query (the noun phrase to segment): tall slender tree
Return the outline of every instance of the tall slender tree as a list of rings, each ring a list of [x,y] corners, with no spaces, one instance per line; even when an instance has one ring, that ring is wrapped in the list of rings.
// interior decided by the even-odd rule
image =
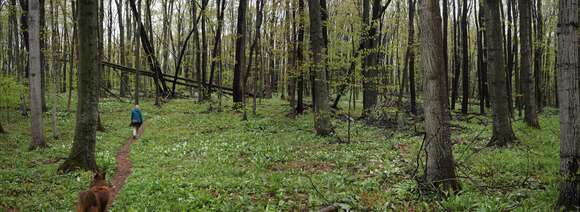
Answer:
[[[446,89],[445,92],[448,93],[449,89],[448,77],[449,75],[449,62],[448,37],[449,7],[449,1],[447,0],[443,0],[442,2],[443,14],[443,44],[444,42],[443,49],[444,64],[445,72],[445,85]]]
[[[331,119],[330,109],[328,101],[328,95],[326,75],[324,69],[324,61],[322,58],[324,42],[322,30],[321,8],[319,0],[309,0],[310,31],[310,39],[312,51],[313,65],[312,69],[315,73],[314,85],[313,102],[315,101],[314,114],[315,112],[314,119],[316,134],[323,136],[331,135],[334,131],[332,126]]]
[[[580,189],[579,191],[580,175],[579,167],[580,159],[580,87],[579,83],[580,77],[579,49],[577,45],[580,41],[578,35],[579,26],[578,7],[578,1],[574,0],[560,0],[559,5],[558,36],[557,40],[558,50],[557,60],[558,82],[558,95],[560,114],[560,168],[559,197],[556,204],[556,210],[577,211],[580,207]]]
[[[468,30],[468,0],[463,0],[461,20],[461,27],[462,49],[462,90],[462,105],[461,110],[462,114],[467,114],[468,110],[469,100],[469,88],[470,90],[469,83],[470,79],[469,78],[469,54],[468,47],[469,49]]]
[[[489,102],[488,97],[488,93],[486,65],[486,58],[484,46],[484,33],[485,27],[483,19],[484,19],[484,14],[483,3],[481,0],[478,5],[479,9],[477,13],[476,23],[477,43],[477,66],[478,82],[479,106],[481,114],[485,114],[486,102]]]
[[[458,189],[459,185],[455,173],[455,168],[451,145],[449,113],[447,95],[445,84],[444,58],[440,56],[443,46],[442,37],[441,18],[439,10],[439,5],[437,0],[422,0],[420,4],[420,27],[422,30],[420,38],[421,40],[421,63],[427,80],[424,86],[425,96],[425,106],[426,154],[425,177],[427,183],[431,184],[441,191],[445,191]]]
[[[59,168],[60,172],[69,172],[76,169],[97,170],[97,166],[95,158],[95,152],[98,106],[98,82],[100,71],[98,60],[98,38],[95,36],[98,32],[98,2],[93,0],[77,0],[79,16],[78,18],[79,51],[78,100],[74,141],[69,156]]]
[[[125,27],[123,20],[123,4],[124,6],[123,0],[115,0],[116,4],[117,14],[118,19],[119,39],[119,61],[122,66],[128,65],[127,64],[126,60],[127,56],[125,48]],[[123,72],[121,73],[120,84],[120,91],[119,95],[121,96],[125,96],[128,94],[129,80],[127,73],[128,72]],[[126,26],[128,28],[131,26]]]
[[[31,125],[31,130],[32,140],[29,146],[29,150],[34,150],[34,149],[47,147],[43,134],[42,105],[42,79],[41,75],[43,66],[41,60],[41,46],[40,42],[41,38],[40,29],[40,9],[41,5],[39,0],[30,0],[28,3],[28,29],[29,59],[29,81],[30,79],[29,87],[30,91]]]
[[[408,28],[408,45],[407,50],[409,55],[407,63],[407,71],[409,78],[408,82],[409,82],[410,101],[411,113],[416,114],[417,113],[416,106],[416,101],[415,64],[414,36],[415,32],[414,27],[415,10],[416,0],[408,0],[409,4],[409,13],[408,19],[409,23]]]
[[[135,53],[134,62],[133,61],[135,69],[136,67],[135,82],[134,101],[135,105],[140,103],[139,99],[141,88],[141,79],[140,75],[141,75],[140,71],[141,67],[141,51],[139,39],[139,33],[141,30],[142,25],[141,25],[135,21],[134,24],[136,28],[134,32],[133,39],[134,37],[134,55]],[[141,0],[137,1],[137,6],[138,14],[141,14]]]
[[[536,96],[535,91],[536,88],[534,84],[531,62],[532,60],[532,35],[531,28],[532,24],[531,15],[531,4],[530,0],[519,0],[518,4],[520,15],[519,21],[520,25],[520,47],[521,51],[520,62],[520,79],[521,89],[523,93],[523,98],[525,109],[524,121],[527,125],[535,128],[539,128],[539,124],[537,114]]]
[[[304,60],[304,55],[303,51],[304,43],[304,31],[306,16],[304,12],[304,0],[298,0],[298,18],[297,35],[297,39],[294,46],[295,48],[295,54],[294,52],[295,58],[295,69],[298,73],[297,80],[297,99],[296,106],[294,112],[297,114],[302,114],[304,111],[304,88],[305,84],[304,83],[305,79],[304,77],[305,73],[303,65],[305,61]]]
[[[508,99],[506,91],[506,78],[504,66],[504,58],[502,46],[503,41],[500,16],[500,0],[487,0],[485,3],[485,24],[486,28],[485,33],[485,44],[488,57],[487,72],[489,83],[490,97],[492,106],[493,124],[492,138],[488,144],[490,146],[504,146],[513,142],[517,141],[511,125],[510,113]]]
[[[541,111],[544,105],[543,100],[543,96],[542,92],[543,86],[543,81],[542,77],[543,73],[543,69],[544,35],[543,29],[544,23],[542,11],[542,0],[536,0],[536,8],[535,6],[536,15],[535,35],[536,39],[534,49],[535,47],[534,58],[534,78],[535,92],[536,96],[535,97],[536,105],[539,111]]]

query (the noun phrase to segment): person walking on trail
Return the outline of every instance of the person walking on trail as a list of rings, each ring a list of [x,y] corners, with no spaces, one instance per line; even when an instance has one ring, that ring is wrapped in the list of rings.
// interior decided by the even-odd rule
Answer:
[[[136,139],[138,130],[141,126],[143,122],[143,118],[142,113],[138,104],[135,104],[132,110],[131,111],[131,122],[130,126],[134,127],[133,128],[133,139]]]

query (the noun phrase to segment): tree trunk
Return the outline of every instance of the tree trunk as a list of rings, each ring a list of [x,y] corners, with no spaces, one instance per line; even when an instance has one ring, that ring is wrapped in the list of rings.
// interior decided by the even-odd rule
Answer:
[[[169,90],[165,82],[159,63],[155,54],[154,46],[150,39],[145,31],[138,12],[135,5],[135,0],[129,0],[130,5],[133,16],[136,20],[140,26],[140,33],[141,43],[145,52],[146,53],[150,68],[155,74],[154,79],[157,92],[156,97],[156,103],[158,106],[158,98],[160,94],[165,95],[169,94]]]
[[[250,47],[250,51],[248,64],[246,70],[243,75],[244,75],[242,83],[243,92],[242,92],[244,112],[244,117],[246,117],[245,111],[246,103],[246,94],[249,89],[247,85],[249,77],[254,73],[253,80],[254,85],[256,85],[258,75],[257,68],[252,68],[254,61],[257,67],[258,59],[257,55],[260,50],[259,44],[261,37],[261,29],[263,13],[263,3],[261,0],[257,0],[257,7],[255,23],[255,34],[254,39]],[[256,94],[254,91],[253,95],[255,98]],[[246,120],[246,118],[243,119]]]
[[[362,0],[362,19],[361,38],[360,40],[363,54],[361,54],[362,61],[361,62],[363,78],[363,110],[362,117],[366,116],[370,113],[372,108],[367,99],[365,102],[364,97],[369,94],[366,94],[368,85],[366,77],[369,67],[369,60],[368,62],[370,52],[368,52],[369,46],[369,41],[370,37],[367,33],[369,32],[366,30],[370,29],[370,0]]]
[[[193,49],[193,59],[194,63],[193,65],[195,72],[195,79],[199,84],[201,81],[201,62],[200,64],[201,58],[200,47],[199,42],[200,42],[199,38],[198,27],[198,23],[197,19],[194,19],[192,25],[193,35],[194,39],[193,43],[194,45],[192,49]],[[197,3],[194,2],[191,9],[192,17],[197,17]],[[202,90],[201,86],[197,89],[198,101],[201,101],[202,96],[200,96],[202,92]]]
[[[124,28],[125,30],[123,19],[123,0],[115,0],[116,4],[117,14],[118,19],[119,37],[119,57],[120,65],[125,66],[126,66],[126,62],[125,39],[125,33]],[[122,72],[121,74],[120,83],[120,91],[119,95],[123,97],[127,96],[128,88],[128,77],[126,72]],[[126,26],[129,27],[131,26]]]
[[[578,2],[574,0],[560,0],[559,11],[558,30],[558,56],[557,65],[559,86],[558,91],[560,115],[560,169],[559,196],[556,206],[556,210],[563,209],[569,211],[574,211],[580,208],[579,172],[580,144],[580,104],[579,71],[580,67],[579,60],[579,53],[577,45],[579,41],[578,36]]]
[[[449,84],[448,80],[449,72],[449,60],[448,39],[448,31],[449,7],[448,3],[449,4],[448,0],[442,0],[443,16],[443,51],[445,75],[445,91],[448,97],[449,95]]]
[[[468,112],[469,98],[469,54],[468,50],[469,46],[468,33],[468,0],[463,0],[462,13],[461,26],[462,48],[462,106],[461,111],[465,116]]]
[[[536,96],[535,97],[536,105],[538,109],[538,112],[542,111],[543,105],[544,107],[543,100],[543,93],[542,89],[544,88],[543,83],[542,75],[543,73],[542,68],[543,64],[543,53],[544,49],[543,44],[544,44],[543,25],[542,4],[542,0],[536,0],[536,31],[535,36],[536,34],[536,40],[534,60],[534,78],[535,92]]]
[[[201,68],[201,75],[200,88],[202,88],[201,96],[201,100],[207,99],[208,96],[206,74],[207,70],[208,60],[208,45],[206,29],[207,15],[207,11],[206,11],[209,0],[202,0],[201,23],[202,46],[201,51],[200,51],[202,55]]]
[[[414,39],[414,25],[415,7],[416,1],[412,0],[409,0],[409,14],[408,21],[409,19],[408,32],[408,47],[409,57],[408,62],[407,71],[409,78],[410,101],[411,111],[412,114],[415,115],[417,114],[416,105],[415,70],[415,62]]]
[[[515,61],[518,61],[518,46],[519,39],[518,30],[518,26],[514,20],[518,20],[518,13],[516,5],[514,2],[516,0],[509,0],[508,10],[513,17],[512,19],[508,17],[509,21],[509,28],[510,32],[507,37],[508,44],[506,46],[508,54],[508,67],[506,79],[507,85],[508,103],[511,117],[515,116],[514,115],[514,99],[513,95],[515,90],[516,95],[515,100],[516,105],[521,117],[521,111],[522,99],[520,95],[521,91],[518,69],[517,65],[519,64]],[[502,4],[500,3],[500,8],[503,8]],[[514,76],[516,76],[515,79],[515,84],[514,81]]]
[[[108,12],[109,16],[108,21],[108,26],[107,45],[108,43],[107,50],[107,61],[108,61],[112,62],[114,57],[113,54],[113,35],[112,37],[113,31],[113,9],[112,11],[113,5],[112,7],[113,2],[112,0],[108,0],[108,6],[109,4]],[[104,73],[105,77],[103,80],[103,86],[108,89],[111,90],[112,84],[111,85],[110,75],[111,75],[110,71],[107,71]]]
[[[97,170],[97,166],[95,158],[95,150],[98,107],[98,82],[100,71],[98,60],[98,38],[94,35],[98,33],[98,9],[97,1],[89,0],[78,0],[78,10],[80,15],[78,19],[79,25],[79,48],[79,67],[79,71],[77,115],[74,140],[72,148],[68,158],[59,168],[60,171],[65,173],[79,168],[87,170]]]
[[[297,85],[297,101],[295,110],[295,114],[303,114],[304,110],[304,101],[303,103],[304,95],[304,77],[305,73],[303,63],[304,65],[304,56],[303,52],[304,40],[304,29],[306,16],[304,12],[304,0],[298,0],[298,30],[296,44],[294,53],[296,58],[294,70],[298,72]]]
[[[295,70],[295,56],[294,52],[295,52],[294,46],[296,33],[295,19],[295,12],[292,10],[290,2],[293,2],[289,0],[286,3],[286,29],[286,40],[287,46],[286,44],[287,52],[286,50],[287,56],[286,74],[287,86],[287,98],[289,102],[291,108],[294,109],[296,104],[296,97],[295,93],[296,89],[296,77],[294,73],[291,73],[291,70]]]
[[[141,61],[140,63],[141,53],[141,49],[139,39],[139,33],[141,30],[142,26],[135,21],[136,29],[138,29],[134,31],[134,52],[135,56],[134,61],[134,67],[136,67],[135,82],[134,104],[138,105],[140,101],[139,97],[140,93],[141,83],[140,77]],[[137,9],[139,14],[141,14],[141,1],[139,0],[137,3]]]
[[[48,111],[47,103],[46,98],[46,89],[47,91],[46,84],[47,78],[46,74],[50,72],[48,64],[46,60],[46,34],[45,5],[45,0],[39,0],[39,38],[40,52],[41,70],[40,74],[41,78],[41,96],[42,112]]]
[[[103,36],[104,31],[104,27],[103,23],[104,17],[104,0],[100,0],[98,6],[99,10],[98,17],[97,51],[97,62],[99,70],[97,72],[99,73],[96,79],[97,83],[96,88],[97,99],[99,99],[101,95],[101,91],[100,82],[103,77],[104,70],[104,65],[102,65],[102,60],[104,53],[104,45],[103,41],[104,35]],[[97,106],[97,131],[104,132],[105,128],[103,124],[101,119],[100,112]]]
[[[459,21],[458,20],[459,16],[457,12],[458,10],[458,3],[453,0],[454,4],[453,11],[454,16],[453,31],[453,44],[454,42],[453,51],[453,67],[451,98],[451,103],[450,107],[452,110],[455,109],[456,102],[458,94],[459,80],[460,71],[458,50],[459,46],[458,26]]]
[[[313,62],[315,74],[314,89],[316,91],[313,95],[313,102],[316,106],[314,112],[315,112],[314,119],[316,134],[318,135],[325,136],[333,134],[334,132],[331,121],[330,109],[328,103],[328,95],[326,75],[324,69],[324,62],[322,58],[324,42],[322,32],[322,26],[320,2],[319,0],[309,0],[310,28],[310,36]]]
[[[221,44],[222,30],[224,22],[224,18],[225,10],[226,0],[217,0],[217,5],[219,6],[218,15],[217,13],[218,19],[218,24],[214,40],[214,44],[211,57],[210,76],[208,86],[208,91],[210,97],[213,91],[213,87],[214,75],[216,69],[218,65],[218,60],[221,60]]]
[[[433,185],[436,189],[442,192],[459,189],[459,185],[455,173],[455,168],[451,142],[447,92],[445,92],[445,74],[443,57],[439,57],[443,48],[441,26],[441,18],[439,10],[439,5],[437,0],[425,0],[421,2],[420,14],[421,40],[421,50],[422,66],[424,71],[426,82],[424,87],[425,95],[425,120],[426,140],[427,142],[425,147],[426,155],[425,173],[426,183]]]
[[[34,149],[47,147],[43,134],[42,105],[42,85],[41,87],[42,81],[41,77],[42,67],[41,57],[40,32],[40,5],[39,0],[30,0],[28,4],[28,22],[29,56],[29,66],[30,94],[31,102],[30,100],[31,116],[31,132],[32,142],[30,143],[29,150],[34,150]]]
[[[483,31],[485,28],[483,20],[484,20],[484,11],[482,7],[483,3],[479,1],[479,10],[477,13],[476,25],[477,41],[477,69],[478,85],[479,103],[480,113],[485,114],[486,101],[487,97],[487,89],[488,91],[487,84],[486,69],[485,52],[483,42],[484,33]]]
[[[78,58],[78,32],[77,26],[78,16],[77,11],[76,0],[71,0],[72,13],[73,25],[73,30],[72,35],[73,39],[70,43],[70,48],[71,50],[69,54],[70,66],[68,84],[67,107],[67,112],[71,111],[73,85],[74,77],[74,72],[76,64],[75,62],[75,58]]]
[[[520,72],[520,79],[521,87],[524,97],[523,97],[525,109],[525,113],[524,120],[527,125],[534,128],[539,128],[535,95],[535,87],[531,69],[532,51],[532,40],[531,27],[532,23],[531,16],[531,5],[530,0],[519,0],[518,4],[520,13],[519,24],[520,22],[520,40],[521,38],[520,47],[521,51],[520,64],[521,67]]]
[[[240,0],[238,10],[238,17],[236,31],[236,46],[235,61],[233,85],[233,102],[237,104],[242,103],[243,98],[242,83],[243,76],[244,72],[245,58],[245,51],[246,29],[246,11],[248,0]]]
[[[492,137],[488,145],[491,146],[504,146],[517,140],[513,132],[510,118],[509,105],[506,90],[506,81],[504,65],[504,59],[502,47],[502,39],[503,39],[501,26],[500,13],[499,15],[500,5],[499,0],[489,0],[485,2],[485,18],[486,22],[485,25],[487,28],[485,32],[486,47],[488,52],[488,73],[490,96],[492,105],[493,123],[493,130]]]

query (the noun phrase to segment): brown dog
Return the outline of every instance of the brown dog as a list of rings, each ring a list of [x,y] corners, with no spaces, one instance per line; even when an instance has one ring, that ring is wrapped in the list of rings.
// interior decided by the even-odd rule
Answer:
[[[111,191],[111,187],[107,182],[105,177],[105,173],[97,172],[94,177],[89,190],[85,191],[79,193],[79,200],[77,204],[77,212],[102,212],[106,211],[106,208],[110,198]]]

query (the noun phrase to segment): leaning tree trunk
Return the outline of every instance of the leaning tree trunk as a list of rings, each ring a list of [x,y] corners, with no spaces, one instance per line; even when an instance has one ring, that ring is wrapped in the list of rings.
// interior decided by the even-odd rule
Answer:
[[[31,132],[32,140],[29,147],[29,150],[33,150],[39,148],[47,147],[43,134],[42,107],[42,96],[41,87],[42,82],[41,75],[42,70],[40,36],[40,7],[39,0],[31,0],[28,4],[28,32],[29,54],[29,76],[30,84],[29,86],[31,103],[30,101],[31,115]]]
[[[248,80],[252,73],[254,74],[254,86],[257,82],[258,71],[251,71],[258,68],[251,69],[254,62],[255,62],[257,67],[258,59],[257,55],[260,50],[259,43],[261,38],[260,34],[262,22],[263,14],[263,0],[257,0],[257,7],[255,23],[255,34],[254,38],[250,47],[250,51],[248,64],[246,70],[243,74],[242,88],[243,92],[242,92],[244,112],[243,119],[245,120],[247,119],[246,114],[246,95],[249,89],[247,85],[248,84]],[[254,90],[253,96],[256,97],[256,93]]]
[[[450,131],[450,125],[448,103],[445,82],[444,58],[439,56],[443,48],[441,26],[441,17],[439,11],[439,5],[437,0],[423,0],[421,3],[420,15],[421,37],[421,60],[425,76],[426,82],[424,86],[425,96],[425,106],[426,154],[427,161],[426,162],[425,174],[426,182],[432,185],[437,189],[441,191],[455,190],[459,188],[455,173],[455,168],[452,150]]]
[[[244,70],[245,60],[245,51],[246,29],[246,11],[248,0],[240,0],[239,3],[238,13],[238,17],[236,31],[236,43],[235,60],[233,86],[233,102],[238,104],[242,103],[243,98],[242,83]]]
[[[500,16],[499,12],[500,8],[500,0],[489,0],[485,2],[485,17],[486,21],[485,25],[487,28],[485,34],[485,44],[488,52],[488,58],[487,71],[489,83],[490,97],[492,106],[493,122],[493,134],[488,146],[504,146],[517,140],[512,129],[508,99],[506,91],[506,82],[502,44],[502,33]]]
[[[71,151],[68,158],[58,169],[62,172],[69,172],[79,168],[87,170],[97,170],[97,166],[95,158],[95,152],[98,105],[98,82],[100,69],[98,62],[98,41],[96,35],[98,32],[98,17],[97,2],[92,0],[78,0],[78,12],[83,15],[78,16],[79,28],[79,48],[79,55],[78,98],[76,122],[74,141]]]
[[[221,60],[221,50],[220,52],[221,47],[222,27],[223,29],[226,0],[218,0],[217,5],[219,6],[218,15],[217,13],[218,19],[218,23],[216,33],[215,32],[214,45],[211,54],[210,79],[209,77],[208,88],[208,94],[210,97],[212,93],[214,88],[213,87],[214,75],[218,65],[218,61]],[[210,103],[212,102],[214,101],[210,101]]]
[[[309,0],[310,28],[310,36],[312,52],[313,64],[314,64],[313,71],[315,71],[315,79],[313,85],[315,86],[313,96],[313,102],[316,106],[314,110],[315,114],[314,119],[316,134],[324,136],[333,134],[333,129],[331,121],[330,110],[328,102],[328,95],[326,75],[324,69],[324,62],[322,58],[324,42],[322,32],[322,26],[320,2],[319,0]]]
[[[523,97],[525,109],[524,120],[527,125],[534,128],[539,128],[539,124],[537,114],[537,110],[535,89],[536,89],[531,70],[532,50],[531,18],[531,5],[530,0],[519,0],[518,4],[520,15],[519,21],[520,25],[520,47],[521,51],[520,62],[520,82],[521,90],[523,93]]]
[[[558,33],[558,53],[557,58],[558,80],[558,95],[560,114],[560,169],[559,196],[556,206],[556,210],[563,209],[569,211],[577,211],[580,207],[580,194],[579,187],[580,175],[579,171],[580,153],[580,107],[579,68],[580,70],[578,44],[579,40],[578,35],[579,22],[578,15],[578,2],[575,0],[560,0],[559,10]]]

